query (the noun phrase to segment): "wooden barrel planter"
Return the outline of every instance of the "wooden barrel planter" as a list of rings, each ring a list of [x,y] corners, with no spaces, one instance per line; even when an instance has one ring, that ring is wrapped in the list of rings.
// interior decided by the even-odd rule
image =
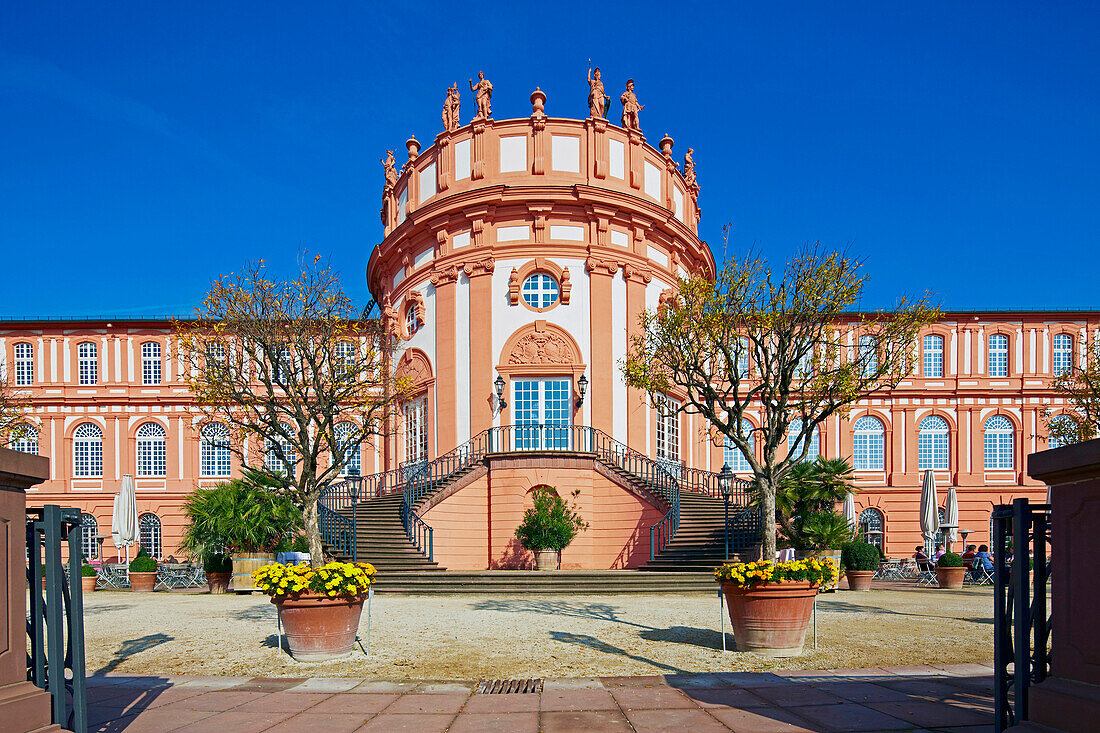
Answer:
[[[232,558],[232,576],[229,589],[236,592],[251,592],[257,590],[251,573],[259,568],[276,562],[276,555],[267,553],[237,553]]]

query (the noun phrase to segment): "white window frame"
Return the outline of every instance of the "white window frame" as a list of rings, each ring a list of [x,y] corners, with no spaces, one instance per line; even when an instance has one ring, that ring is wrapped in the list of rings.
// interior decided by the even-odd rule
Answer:
[[[415,306],[409,306],[406,311],[405,325],[408,336],[411,337],[419,331],[422,325],[417,314],[417,310]]]
[[[202,428],[200,435],[200,476],[207,477],[230,477],[232,472],[232,464],[231,453],[229,449],[230,432],[222,423],[209,423]]]
[[[425,397],[407,401],[403,407],[405,448],[403,465],[408,466],[415,465],[427,461],[428,453],[427,401]]]
[[[167,476],[166,463],[166,431],[163,425],[154,421],[148,421],[139,426],[135,434],[136,442],[135,462],[136,476],[141,477],[151,477],[158,478]]]
[[[820,438],[819,427],[815,426],[809,440],[809,448],[803,462],[811,462],[820,457]],[[794,420],[789,424],[787,438],[788,453],[796,452],[794,443],[798,434],[802,429],[802,422],[800,418]]]
[[[572,433],[572,380],[564,377],[523,377],[512,380],[514,437],[514,450],[568,449],[570,445]]]
[[[141,344],[142,370],[142,383],[146,385],[158,385],[162,383],[162,371],[161,346],[159,342],[153,341],[146,341]]]
[[[103,470],[103,435],[102,430],[98,424],[93,422],[84,422],[76,427],[73,434],[73,476],[79,478],[101,478]]]
[[[345,462],[339,472],[339,476],[358,476],[362,475],[361,445],[357,444],[351,451],[340,450],[344,455]],[[343,421],[336,424],[333,429],[334,436],[342,448],[358,430],[351,422]]]
[[[85,386],[98,384],[98,351],[97,346],[94,342],[86,341],[78,344],[77,348],[78,354],[78,383]]]
[[[876,507],[866,507],[859,513],[857,522],[860,536],[868,543],[876,546],[882,551],[884,547],[885,533],[884,531],[885,521],[884,513]]]
[[[872,471],[876,472],[885,470],[885,427],[881,420],[871,415],[864,415],[857,419],[853,425],[853,467],[855,471]]]
[[[869,378],[877,372],[878,368],[878,339],[873,336],[867,335],[859,336],[859,358],[862,364],[861,371],[864,378]]]
[[[949,425],[945,419],[937,415],[929,415],[922,419],[918,427],[918,470],[947,471],[950,467]]]
[[[1015,428],[1010,419],[1000,414],[989,416],[984,425],[984,470],[1014,470],[1014,457]]]
[[[728,465],[733,473],[750,473],[752,470],[748,460],[739,448],[735,446],[727,435],[724,442],[723,451],[723,465]],[[755,451],[755,435],[752,431],[754,426],[746,419],[742,417],[741,426],[741,431],[747,438],[751,450]]]
[[[1054,376],[1060,376],[1068,372],[1072,366],[1073,344],[1073,338],[1070,334],[1060,333],[1054,335],[1052,341],[1052,372]]]
[[[295,446],[287,439],[280,436],[274,440],[270,437],[265,438],[265,452],[264,465],[266,470],[271,473],[294,477],[298,459]],[[279,423],[282,430],[288,434],[293,434],[293,430],[288,423]],[[279,456],[275,447],[276,443],[282,449],[283,457]]]
[[[524,281],[521,287],[521,296],[527,305],[535,309],[546,309],[555,305],[560,297],[560,288],[556,279],[547,272],[535,272],[528,276]]]
[[[152,557],[158,559],[162,558],[162,524],[160,519],[154,512],[144,512],[139,517],[139,546],[145,548],[147,553]]]
[[[927,378],[942,378],[944,374],[944,340],[942,336],[935,334],[928,334],[923,337],[923,376]]]
[[[680,401],[666,396],[660,399],[656,406],[656,435],[655,454],[658,461],[666,462],[679,466],[681,453],[680,436]]]
[[[81,552],[88,561],[99,559],[98,524],[94,516],[88,513],[82,513],[80,532]]]
[[[1004,334],[991,334],[988,339],[988,358],[987,369],[989,377],[999,377],[1003,378],[1008,376],[1008,364],[1009,342],[1008,336]],[[993,346],[996,342],[997,346]]]
[[[19,342],[14,345],[14,368],[15,384],[18,386],[24,386],[33,384],[34,380],[34,362],[33,345],[26,342]]]
[[[35,455],[39,455],[39,433],[36,427],[29,425],[23,425],[21,428],[22,433],[19,437],[11,441],[9,447],[13,450],[26,454]]]

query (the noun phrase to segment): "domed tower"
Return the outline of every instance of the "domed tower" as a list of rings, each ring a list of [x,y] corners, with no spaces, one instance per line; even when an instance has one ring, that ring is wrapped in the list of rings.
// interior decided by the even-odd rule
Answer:
[[[482,78],[474,120],[463,127],[457,119],[458,88],[448,89],[443,130],[425,150],[413,136],[406,143],[407,159],[399,169],[388,151],[381,217],[386,235],[368,260],[368,286],[401,341],[397,369],[417,384],[378,469],[402,468],[401,476],[451,451],[466,454],[471,440],[483,447],[488,434],[498,449],[509,451],[578,450],[595,435],[624,451],[672,464],[718,471],[722,451],[710,445],[697,419],[654,411],[643,393],[626,387],[619,370],[631,335],[639,331],[638,314],[657,307],[681,275],[714,275],[715,261],[708,247],[697,237],[698,193],[690,151],[682,166],[672,156],[673,140],[665,135],[658,150],[648,144],[638,126],[637,108],[618,126],[595,114],[582,121],[546,115],[546,95],[538,88],[531,95],[532,115],[522,119],[492,120]]]

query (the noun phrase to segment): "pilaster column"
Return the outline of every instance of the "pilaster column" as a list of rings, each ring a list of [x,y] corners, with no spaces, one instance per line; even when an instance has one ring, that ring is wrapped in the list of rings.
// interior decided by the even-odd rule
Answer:
[[[646,307],[645,294],[646,286],[652,279],[652,272],[648,268],[626,263],[623,267],[623,275],[626,282],[627,334],[630,339],[643,333],[640,318]],[[637,388],[627,387],[627,442],[630,447],[640,452],[646,453],[646,432],[648,403],[645,391]]]
[[[493,391],[492,314],[492,275],[496,265],[492,258],[487,257],[463,264],[463,270],[469,279],[470,325],[468,334],[470,361],[469,368],[470,436],[492,427],[495,402]]]
[[[437,377],[436,386],[437,404],[436,427],[439,452],[443,453],[456,447],[457,429],[456,423],[457,407],[456,375],[456,284],[460,270],[455,264],[435,269],[432,273],[431,281],[436,290],[436,363]]]
[[[616,374],[611,340],[619,335],[599,326],[607,323],[607,315],[612,311],[612,280],[618,269],[618,263],[591,256],[586,260],[586,269],[589,273],[591,360],[589,393],[587,397],[593,427],[611,435],[613,431],[613,386]]]

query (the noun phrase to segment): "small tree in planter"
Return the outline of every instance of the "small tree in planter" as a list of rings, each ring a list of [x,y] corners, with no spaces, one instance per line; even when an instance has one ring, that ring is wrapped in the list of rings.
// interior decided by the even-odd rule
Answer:
[[[98,576],[97,570],[85,561],[81,568],[81,577],[82,591],[84,594],[94,592]]]
[[[939,587],[947,589],[958,589],[962,587],[966,568],[963,558],[958,554],[953,552],[942,555],[937,562],[936,574]]]
[[[137,555],[129,564],[129,579],[132,592],[153,592],[156,580],[157,563],[156,559],[149,556],[145,548],[141,547]]]
[[[569,504],[548,487],[537,487],[532,492],[534,507],[526,511],[522,522],[515,533],[523,547],[535,553],[538,570],[557,570],[560,566],[560,552],[571,543],[578,533],[586,529],[588,525],[576,510],[575,499],[579,494],[579,490],[573,492],[574,503]]]
[[[847,543],[841,547],[842,564],[848,579],[849,589],[856,591],[870,591],[873,576],[880,564],[880,553],[877,547],[869,543],[856,541]]]
[[[228,555],[216,552],[210,552],[203,558],[204,571],[211,594],[223,594],[227,592],[232,573],[232,560]]]

